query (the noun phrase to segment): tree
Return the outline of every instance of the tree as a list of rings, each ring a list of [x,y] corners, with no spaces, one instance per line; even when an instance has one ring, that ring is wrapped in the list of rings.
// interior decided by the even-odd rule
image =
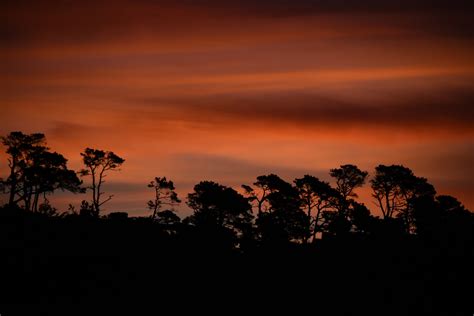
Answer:
[[[278,176],[274,174],[258,176],[257,180],[254,184],[255,188],[247,185],[241,185],[248,197],[250,202],[257,202],[256,206],[257,208],[257,215],[259,215],[263,212],[268,210],[269,205],[266,205],[270,194],[283,188],[288,186],[288,184]]]
[[[262,213],[257,219],[258,230],[261,235],[260,236],[261,241],[266,244],[279,244],[291,242],[303,242],[308,239],[308,228],[310,224],[309,218],[307,216],[302,210],[296,206],[291,208],[283,208],[267,213]]]
[[[339,193],[341,198],[339,202],[336,206],[341,215],[345,216],[347,212],[350,205],[351,200],[358,197],[354,190],[359,187],[362,187],[364,184],[368,175],[368,172],[360,170],[357,166],[349,164],[345,165],[341,165],[340,168],[330,169],[330,176],[336,179],[336,189]]]
[[[83,158],[83,162],[86,167],[86,169],[81,170],[81,176],[91,176],[92,180],[91,186],[88,188],[92,190],[92,200],[93,216],[99,216],[101,206],[112,199],[113,195],[109,195],[109,197],[102,201],[102,196],[104,193],[102,190],[102,186],[105,182],[106,174],[109,171],[117,171],[121,165],[126,161],[114,153],[110,151],[99,150],[97,149],[86,148],[84,152],[80,154]]]
[[[181,201],[175,191],[174,183],[170,179],[169,181],[164,177],[155,177],[155,179],[148,184],[148,188],[153,188],[155,192],[155,196],[154,200],[148,201],[148,208],[154,212],[151,217],[154,221],[158,213],[163,205],[174,206],[180,203]]]
[[[50,152],[48,147],[46,147],[46,140],[43,134],[36,134],[26,135],[20,132],[13,132],[8,136],[3,138],[3,142],[7,147],[7,152],[9,156],[10,175],[4,184],[10,194],[9,203],[10,205],[22,202],[25,209],[29,210],[38,211],[40,195],[44,198],[44,204],[48,204],[46,195],[51,194],[58,189],[65,190],[75,193],[82,192],[81,182],[74,171],[67,168],[67,159],[60,154],[55,152]]]
[[[25,205],[31,205],[31,209],[37,211],[39,198],[42,194],[46,203],[46,195],[51,194],[58,189],[75,193],[83,193],[82,182],[77,176],[76,172],[67,168],[67,160],[62,155],[54,152],[44,151],[34,153],[31,165],[25,169],[25,187],[29,188],[28,194],[25,198]]]
[[[10,170],[10,176],[2,183],[9,195],[9,200],[8,204],[11,206],[16,205],[23,197],[18,198],[22,191],[21,182],[24,175],[23,171],[27,166],[29,158],[33,151],[46,150],[45,144],[46,142],[45,135],[41,133],[27,134],[18,131],[16,132],[12,132],[7,136],[1,138],[3,145],[7,147],[6,153],[9,155],[8,162],[8,166]]]
[[[176,214],[176,213],[170,210],[165,210],[157,213],[157,219],[158,223],[159,223],[166,226],[171,226],[179,224],[182,220]]]
[[[309,220],[305,213],[300,209],[301,203],[296,188],[276,175],[270,174],[271,175],[257,177],[257,182],[255,182],[255,186],[265,193],[259,201],[258,215],[256,223],[258,227],[262,239],[268,242],[279,242],[298,241],[307,239],[308,234]],[[263,201],[265,203],[264,209],[260,209]]]
[[[178,229],[180,228],[181,220],[179,216],[177,216],[175,212],[171,210],[165,210],[157,212],[156,222],[161,225],[162,230],[170,234],[175,234],[179,231]]]
[[[211,181],[203,181],[194,186],[194,192],[189,194],[187,204],[195,212],[188,218],[188,222],[195,226],[202,227],[225,229],[231,231],[235,234],[242,233],[251,223],[253,217],[248,199],[243,196],[233,189]]]
[[[440,208],[445,212],[455,213],[459,213],[463,214],[465,213],[469,213],[469,212],[462,204],[457,198],[447,195],[438,195],[436,198],[437,203],[438,203]]]
[[[320,230],[319,226],[321,218],[321,212],[329,209],[335,206],[339,196],[338,192],[329,185],[329,183],[322,181],[313,176],[306,175],[302,178],[298,178],[294,180],[295,185],[298,192],[302,207],[306,209],[307,216],[310,220],[308,230],[309,236],[312,236],[314,242],[317,234]],[[311,213],[315,208],[316,214]],[[306,243],[307,239],[304,240]]]
[[[375,177],[371,181],[371,186],[373,190],[373,196],[381,210],[384,218],[392,218],[395,216],[402,218],[405,222],[406,228],[408,232],[412,223],[411,216],[412,207],[411,202],[416,198],[424,196],[433,197],[436,193],[434,187],[428,183],[426,178],[416,177],[412,170],[401,165],[390,165],[392,166],[378,165],[376,169]]]
[[[366,234],[372,232],[374,221],[375,223],[376,218],[371,215],[370,211],[363,203],[359,203],[355,201],[352,201],[348,213],[348,218],[351,224],[351,225],[355,232],[360,233]]]
[[[351,228],[351,222],[343,215],[340,212],[332,210],[326,210],[322,212],[322,219],[321,230],[325,233],[329,233],[330,235],[334,235],[338,236],[345,235],[350,232]]]
[[[421,196],[413,199],[412,204],[413,221],[416,234],[422,238],[431,242],[443,243],[448,248],[453,248],[458,247],[460,243],[471,242],[472,244],[473,238],[474,218],[473,214],[469,211],[454,197],[445,195],[441,195],[434,198],[427,196]]]
[[[41,214],[52,217],[57,216],[58,216],[58,212],[57,209],[52,206],[51,205],[47,199],[42,203],[40,204],[37,211]]]

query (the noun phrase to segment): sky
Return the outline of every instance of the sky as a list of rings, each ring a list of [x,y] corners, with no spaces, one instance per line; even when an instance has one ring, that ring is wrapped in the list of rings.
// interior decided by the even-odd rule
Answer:
[[[234,1],[201,0],[169,1],[136,0],[92,1],[17,1],[2,1],[0,14],[0,136],[15,130],[45,133],[50,147],[69,159],[69,167],[81,169],[80,152],[89,147],[110,150],[126,159],[121,171],[109,175],[104,190],[115,197],[105,205],[105,211],[127,211],[132,215],[147,215],[146,202],[154,196],[146,184],[156,176],[165,176],[174,181],[180,195],[184,198],[200,180],[212,180],[235,188],[254,182],[257,175],[276,173],[288,181],[308,173],[330,182],[329,169],[350,163],[370,172],[379,164],[403,164],[431,182],[439,193],[457,196],[470,210],[474,209],[474,3],[467,1],[284,0]],[[76,205],[88,195],[56,194],[54,204],[63,210],[69,202]],[[361,200],[378,215],[367,186],[358,191]],[[7,174],[6,155],[0,155],[0,177]],[[178,214],[185,217],[191,211],[182,205]]]

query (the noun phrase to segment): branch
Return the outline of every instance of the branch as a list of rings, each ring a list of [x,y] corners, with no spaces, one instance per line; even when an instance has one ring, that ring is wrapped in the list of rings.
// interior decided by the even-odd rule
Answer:
[[[100,203],[99,206],[101,206],[107,202],[111,200],[114,195],[110,195],[107,199]]]

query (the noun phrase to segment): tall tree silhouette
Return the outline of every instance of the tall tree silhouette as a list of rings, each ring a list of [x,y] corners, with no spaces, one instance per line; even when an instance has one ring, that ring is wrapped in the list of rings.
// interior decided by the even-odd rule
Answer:
[[[65,190],[75,193],[84,192],[84,190],[81,186],[82,182],[77,176],[76,172],[67,168],[67,160],[62,155],[55,152],[44,151],[40,151],[33,154],[31,165],[25,169],[25,183],[24,185],[27,189],[27,194],[25,198],[25,205],[33,210],[38,210],[40,196],[43,195],[44,201],[47,202],[46,195],[59,189],[64,191]]]
[[[412,170],[401,165],[390,165],[392,166],[378,165],[376,169],[375,177],[371,181],[371,186],[373,190],[373,196],[381,210],[384,218],[392,218],[395,216],[402,218],[405,222],[407,230],[410,230],[411,220],[411,201],[415,198],[423,196],[434,197],[436,192],[433,186],[427,182],[427,179],[415,176]]]
[[[86,167],[86,169],[81,170],[81,176],[91,176],[92,180],[91,186],[88,188],[92,190],[93,197],[92,198],[93,215],[98,216],[100,212],[100,207],[104,204],[112,199],[113,195],[109,195],[105,200],[101,200],[104,193],[102,190],[102,186],[105,182],[106,174],[109,171],[114,171],[119,170],[119,167],[126,161],[114,153],[110,151],[99,150],[97,149],[86,148],[85,150],[81,155],[83,158],[83,162]]]
[[[69,191],[74,193],[83,192],[81,185],[82,183],[73,170],[69,170],[67,166],[67,160],[61,154],[54,152],[50,152],[46,144],[46,139],[44,135],[39,133],[28,135],[18,132],[13,132],[2,139],[9,155],[10,177],[4,182],[10,194],[9,205],[16,204],[23,201],[24,209],[38,211],[40,195],[47,202],[46,194],[50,194],[59,189]]]
[[[330,176],[336,179],[336,189],[339,193],[341,198],[339,202],[336,205],[336,207],[343,217],[347,212],[350,205],[351,200],[358,197],[354,191],[355,189],[363,186],[365,182],[368,175],[368,172],[360,170],[357,166],[349,164],[345,165],[342,165],[338,168],[330,169]]]
[[[260,210],[256,222],[258,228],[262,239],[267,242],[274,242],[301,241],[306,239],[308,234],[309,219],[305,213],[300,209],[301,203],[298,192],[293,186],[276,175],[270,174],[271,175],[258,176],[255,185],[266,192],[265,197],[266,211]]]
[[[256,202],[257,211],[257,215],[260,215],[262,212],[267,211],[269,206],[267,204],[269,196],[271,193],[279,190],[284,187],[288,185],[287,183],[278,176],[273,174],[258,176],[256,182],[253,183],[254,187],[247,185],[241,185],[251,202]]]
[[[339,195],[337,191],[330,186],[329,183],[322,181],[313,176],[306,175],[302,178],[298,178],[294,180],[295,185],[300,197],[302,207],[306,210],[306,213],[310,221],[308,229],[308,236],[304,241],[306,242],[309,236],[311,236],[314,242],[317,234],[320,230],[321,212],[333,208],[339,199]],[[313,210],[315,210],[316,214],[313,214]]]
[[[181,201],[175,191],[174,183],[170,180],[167,180],[166,177],[155,177],[155,179],[148,184],[148,188],[153,188],[155,192],[155,196],[153,200],[148,201],[148,208],[154,212],[151,217],[153,221],[163,205],[174,206],[180,203]]]
[[[24,175],[24,170],[27,166],[32,152],[42,150],[46,150],[45,144],[46,142],[45,135],[41,133],[27,134],[23,134],[22,132],[16,131],[17,132],[12,132],[7,136],[1,138],[3,145],[7,147],[6,153],[9,155],[8,164],[10,170],[10,174],[8,178],[4,180],[3,185],[9,195],[9,205],[14,206],[25,197],[21,195],[23,188],[21,185]]]

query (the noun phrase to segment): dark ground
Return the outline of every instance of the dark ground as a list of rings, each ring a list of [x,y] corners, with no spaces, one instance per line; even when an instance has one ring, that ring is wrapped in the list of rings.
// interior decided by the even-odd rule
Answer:
[[[79,217],[51,218],[29,213],[4,212],[0,218],[0,277],[1,283],[0,310],[1,316],[18,315],[84,315],[125,313],[131,307],[130,315],[176,314],[184,311],[205,315],[215,311],[221,314],[238,313],[246,315],[275,313],[287,315],[408,315],[472,315],[474,310],[473,289],[473,253],[472,240],[460,242],[449,238],[442,243],[412,237],[394,238],[371,238],[358,236],[321,240],[318,244],[305,246],[293,244],[274,246],[252,245],[241,251],[229,249],[219,242],[201,234],[183,231],[177,235],[170,235],[154,224],[132,220],[114,221]]]

